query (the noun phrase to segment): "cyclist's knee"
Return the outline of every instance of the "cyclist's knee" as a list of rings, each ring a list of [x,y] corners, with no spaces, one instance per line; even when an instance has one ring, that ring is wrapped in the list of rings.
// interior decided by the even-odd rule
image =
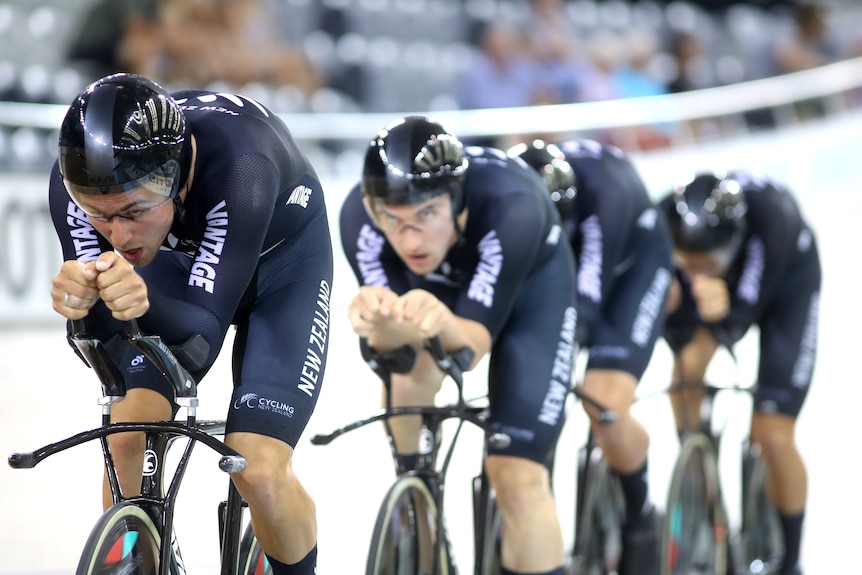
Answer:
[[[586,372],[582,389],[586,396],[593,400],[607,410],[613,412],[618,420],[624,420],[630,417],[630,409],[635,397],[638,380],[631,374],[622,370],[610,369],[591,369]],[[599,410],[585,400],[582,405],[595,423],[599,415]]]
[[[779,462],[797,453],[794,434],[794,426],[795,422],[792,418],[778,414],[757,414],[752,421],[752,441],[759,445],[764,458],[769,462]]]
[[[551,497],[548,472],[546,467],[540,464],[526,459],[506,456],[491,456],[486,461],[485,465],[491,484],[495,491],[498,504],[506,514],[517,516],[525,515],[537,507],[537,503]]]
[[[233,474],[233,480],[242,493],[248,490],[260,493],[268,493],[281,490],[287,484],[295,478],[291,470],[291,462],[293,449],[287,444],[274,438],[248,433],[233,433],[226,438],[226,443],[239,452],[247,461],[247,466],[245,470],[237,474]]]

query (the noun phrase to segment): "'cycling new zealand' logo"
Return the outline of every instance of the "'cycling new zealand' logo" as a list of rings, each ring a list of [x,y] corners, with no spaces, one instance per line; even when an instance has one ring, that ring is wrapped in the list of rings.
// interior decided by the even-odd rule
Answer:
[[[140,372],[144,370],[146,366],[145,357],[143,354],[138,354],[130,361],[127,369],[128,373],[136,373]]]
[[[234,402],[233,409],[240,409],[244,406],[250,409],[260,409],[289,417],[292,417],[294,413],[294,407],[285,403],[275,400],[262,397],[255,393],[247,393],[242,395],[239,399]]]

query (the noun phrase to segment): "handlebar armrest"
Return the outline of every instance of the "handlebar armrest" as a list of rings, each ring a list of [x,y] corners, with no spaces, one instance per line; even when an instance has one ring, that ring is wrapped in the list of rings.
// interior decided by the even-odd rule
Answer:
[[[389,376],[393,373],[409,373],[415,365],[417,358],[417,352],[412,346],[406,345],[391,352],[385,353],[379,352],[369,345],[367,338],[360,338],[359,342],[361,354],[363,359],[378,376],[385,381],[388,381]]]

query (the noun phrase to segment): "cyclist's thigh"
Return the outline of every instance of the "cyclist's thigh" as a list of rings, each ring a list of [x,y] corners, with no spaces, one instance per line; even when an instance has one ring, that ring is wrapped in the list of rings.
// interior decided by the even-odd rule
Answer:
[[[276,438],[295,446],[315,407],[323,379],[328,350],[330,317],[330,293],[332,282],[332,256],[325,230],[309,228],[302,234],[269,253],[261,261],[257,278],[255,299],[248,312],[237,319],[237,331],[234,348],[234,373],[235,387],[227,418],[227,431],[256,433]]]
[[[640,251],[629,256],[635,258],[631,267],[614,280],[614,284],[602,311],[602,315],[593,329],[587,369],[610,369],[624,371],[633,375],[637,381],[641,378],[649,362],[656,342],[664,325],[667,294],[672,278],[669,254],[665,249],[657,249],[652,246],[663,246],[658,237],[650,241],[653,230],[641,230]]]
[[[758,389],[755,399],[755,407],[757,411],[781,413],[795,418],[799,414],[810,386],[816,354],[821,274],[819,260],[816,249],[813,245],[789,277],[766,312],[760,324],[760,361],[758,377]]]
[[[519,456],[545,465],[565,419],[565,405],[569,390],[572,364],[574,358],[576,315],[574,307],[574,279],[569,272],[571,264],[562,258],[570,257],[568,250],[558,250],[551,260],[525,280],[514,310],[492,349],[489,364],[489,388],[492,420],[496,430],[507,433],[513,439],[507,449],[491,449],[492,454]]]

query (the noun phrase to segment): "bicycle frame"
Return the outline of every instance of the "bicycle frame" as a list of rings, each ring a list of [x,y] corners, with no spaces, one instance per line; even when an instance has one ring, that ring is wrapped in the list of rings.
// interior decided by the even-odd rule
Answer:
[[[242,471],[246,465],[245,459],[213,435],[224,434],[224,422],[196,422],[197,390],[195,381],[169,348],[156,336],[144,336],[133,319],[126,323],[126,340],[148,356],[175,388],[177,403],[187,408],[188,414],[186,422],[163,421],[159,422],[110,422],[111,405],[125,397],[126,387],[122,374],[111,359],[107,348],[101,341],[88,336],[83,322],[73,322],[74,333],[71,340],[101,381],[103,394],[99,401],[102,408],[102,426],[78,434],[28,453],[15,453],[9,456],[8,464],[16,469],[31,468],[52,455],[93,440],[98,440],[101,446],[107,479],[111,490],[113,504],[129,502],[145,510],[158,527],[162,544],[160,550],[160,575],[169,575],[173,543],[173,522],[176,499],[195,444],[201,442],[220,454],[219,468],[227,474]],[[123,496],[118,475],[108,441],[110,435],[128,432],[145,432],[145,447],[140,494],[127,498]],[[219,510],[222,564],[221,575],[233,575],[237,570],[242,501],[230,481],[228,500]],[[171,442],[181,437],[189,439],[165,491],[165,471],[166,455]]]

